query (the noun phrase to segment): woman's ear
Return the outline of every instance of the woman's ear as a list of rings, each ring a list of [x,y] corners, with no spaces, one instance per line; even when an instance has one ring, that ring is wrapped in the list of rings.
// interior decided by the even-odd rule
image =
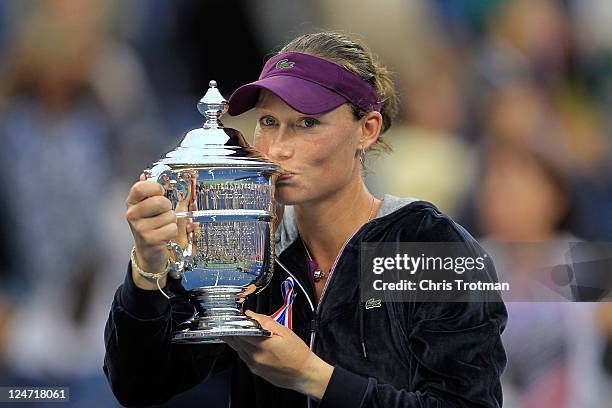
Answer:
[[[363,150],[369,150],[379,138],[382,128],[383,121],[382,116],[378,111],[372,111],[367,113],[361,120],[362,124],[362,134],[360,139],[361,145]]]

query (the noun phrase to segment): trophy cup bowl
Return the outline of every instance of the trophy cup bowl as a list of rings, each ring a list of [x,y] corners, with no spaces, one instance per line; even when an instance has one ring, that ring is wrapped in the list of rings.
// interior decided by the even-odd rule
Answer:
[[[269,332],[243,313],[242,308],[247,296],[256,294],[265,288],[272,278],[274,259],[274,226],[275,214],[274,187],[280,168],[250,147],[240,132],[223,126],[219,119],[229,106],[217,89],[215,81],[211,81],[207,93],[198,103],[198,110],[207,118],[203,127],[188,132],[178,147],[168,153],[145,172],[146,178],[161,184],[176,213],[178,228],[177,241],[168,243],[171,258],[169,277],[180,280],[179,289],[174,296],[186,298],[194,307],[194,315],[180,324],[172,339],[176,343],[219,343],[222,336],[270,336]]]

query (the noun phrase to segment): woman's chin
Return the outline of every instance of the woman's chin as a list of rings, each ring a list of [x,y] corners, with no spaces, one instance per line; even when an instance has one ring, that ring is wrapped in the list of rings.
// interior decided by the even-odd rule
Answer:
[[[279,204],[286,205],[295,205],[303,202],[305,198],[302,193],[298,190],[293,188],[288,188],[288,186],[277,186],[275,192],[275,199]]]

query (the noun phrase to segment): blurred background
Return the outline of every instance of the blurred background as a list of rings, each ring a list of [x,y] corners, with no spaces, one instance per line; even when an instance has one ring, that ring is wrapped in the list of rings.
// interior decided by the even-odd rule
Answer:
[[[612,2],[595,0],[387,0],[382,2],[277,0],[203,2],[195,0],[4,0],[0,4],[0,170],[6,185],[0,192],[0,385],[70,385],[72,406],[118,407],[102,373],[103,331],[114,292],[123,279],[133,242],[124,216],[124,199],[143,169],[176,145],[187,131],[203,123],[195,105],[213,78],[227,98],[237,86],[256,79],[267,56],[298,35],[315,30],[338,29],[364,39],[394,73],[403,104],[400,116],[385,137],[394,153],[367,156],[367,183],[373,192],[415,197],[431,201],[482,240],[494,239],[510,242],[557,242],[569,238],[591,241],[612,241]],[[509,363],[503,379],[506,408],[612,407],[612,310],[609,303],[508,303],[510,319],[504,337]],[[227,376],[225,372],[164,406],[227,406]],[[250,139],[256,122],[249,112],[236,118],[224,117],[225,124],[240,129]]]

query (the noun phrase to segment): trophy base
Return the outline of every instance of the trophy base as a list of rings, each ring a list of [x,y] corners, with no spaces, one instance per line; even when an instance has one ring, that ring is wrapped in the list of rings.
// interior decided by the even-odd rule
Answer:
[[[207,344],[223,343],[225,342],[219,338],[226,336],[246,336],[267,337],[271,336],[271,332],[264,329],[259,329],[255,328],[251,329],[230,327],[218,327],[218,328],[202,330],[193,330],[178,332],[173,335],[172,342],[182,344]]]
[[[201,306],[196,314],[179,326],[180,330],[173,332],[172,343],[200,344],[223,343],[220,337],[229,336],[250,336],[267,337],[271,336],[271,332],[262,328],[259,322],[245,315],[242,311],[239,303],[241,299],[234,293],[227,293],[228,289],[224,287],[223,292],[216,289],[201,290],[198,300]]]

